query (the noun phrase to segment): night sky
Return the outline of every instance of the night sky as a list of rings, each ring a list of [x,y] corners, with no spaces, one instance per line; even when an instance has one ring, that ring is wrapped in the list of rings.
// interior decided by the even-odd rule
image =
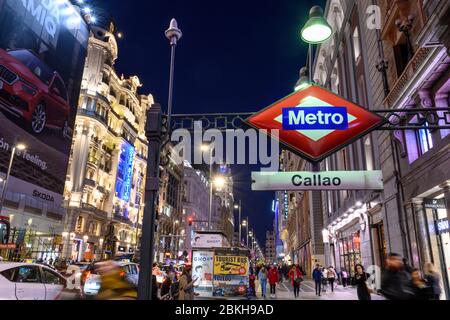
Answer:
[[[176,18],[183,33],[177,49],[174,101],[173,113],[232,112],[256,112],[291,93],[298,78],[299,69],[306,64],[307,46],[300,41],[300,28],[307,21],[309,9],[316,4],[324,6],[325,0],[230,0],[226,1],[210,0],[150,0],[106,0],[84,0],[91,6],[101,22],[106,22],[111,16],[115,19],[119,31],[123,32],[124,37],[119,43],[119,57],[116,67],[119,73],[139,76],[144,85],[139,93],[145,94],[150,93],[166,110],[168,90],[170,55],[169,43],[164,34],[172,17]],[[242,199],[243,205],[242,215],[250,215],[250,223],[255,229],[259,243],[264,246],[266,230],[272,230],[273,216],[271,205],[275,193],[255,193],[251,191],[250,171],[260,168],[245,166],[233,166],[236,199]]]

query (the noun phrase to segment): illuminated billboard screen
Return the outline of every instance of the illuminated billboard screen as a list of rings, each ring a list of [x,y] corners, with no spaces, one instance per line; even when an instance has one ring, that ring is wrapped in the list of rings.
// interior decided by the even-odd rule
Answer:
[[[9,162],[12,146],[19,141],[27,146],[25,151],[17,151],[15,159],[8,191],[24,193],[37,200],[52,202],[55,206],[63,192],[71,146],[73,130],[78,102],[89,34],[88,29],[77,8],[67,0],[0,0],[0,172],[5,173]]]
[[[118,198],[126,202],[130,202],[131,189],[132,179],[133,173],[132,171],[133,167],[133,163],[135,155],[135,148],[131,145],[129,143],[125,142],[122,146],[120,155],[119,160],[117,176],[116,189],[116,194]]]

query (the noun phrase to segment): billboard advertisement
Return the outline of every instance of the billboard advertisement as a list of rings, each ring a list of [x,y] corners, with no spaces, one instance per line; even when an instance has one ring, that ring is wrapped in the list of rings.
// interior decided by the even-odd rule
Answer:
[[[194,236],[192,237],[191,246],[194,248],[219,248],[224,246],[224,237],[222,234],[202,233],[194,233]]]
[[[31,189],[29,197],[41,201],[53,200],[51,204],[58,206],[55,195],[62,195],[64,188],[83,71],[87,48],[89,30],[77,8],[67,0],[0,0],[0,172],[6,172],[13,145],[19,142],[25,144],[26,150],[17,152],[13,164],[11,186],[16,184],[16,189],[20,189],[20,183],[26,182],[37,187]]]
[[[204,294],[211,295],[213,287],[213,282],[212,284],[213,277],[214,251],[193,251],[192,258],[192,262],[193,278],[198,279],[195,283],[195,291],[201,295]]]
[[[249,283],[249,264],[248,251],[244,250],[237,250],[229,249],[227,250],[216,250],[214,258],[214,268],[213,285],[214,283],[213,295],[225,297],[232,296],[237,296],[246,295]]]

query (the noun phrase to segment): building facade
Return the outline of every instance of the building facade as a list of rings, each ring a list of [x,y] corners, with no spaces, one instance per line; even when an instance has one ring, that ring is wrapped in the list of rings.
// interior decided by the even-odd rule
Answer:
[[[209,208],[210,204],[210,183],[208,177],[200,170],[194,169],[189,163],[185,161],[184,172],[183,205],[181,222],[183,227],[180,233],[181,237],[180,244],[184,250],[190,252],[192,248],[191,243],[194,231],[208,231]],[[192,226],[189,226],[189,221],[190,217],[193,221]]]
[[[393,131],[381,130],[373,133],[327,159],[322,164],[321,170],[382,170],[384,185],[383,192],[342,191],[336,192],[322,192],[323,218],[329,234],[328,261],[341,269],[347,269],[351,274],[356,263],[382,267],[388,251],[402,254],[412,266],[423,269],[426,262],[433,262],[442,274],[442,282],[448,298],[449,282],[448,216],[449,212],[449,130],[421,129]],[[449,1],[383,1],[340,1],[327,1],[326,16],[335,31],[333,38],[317,50],[314,67],[314,78],[315,82],[368,109],[409,110],[424,108],[436,108],[437,118],[424,118],[423,114],[406,117],[398,124],[405,125],[419,122],[425,125],[449,123],[444,114],[449,107],[448,93],[449,89]]]
[[[265,261],[267,265],[272,264],[276,262],[276,256],[275,237],[275,232],[273,231],[268,231],[266,232],[265,251]]]
[[[144,206],[145,177],[146,173],[147,140],[145,136],[146,111],[152,106],[153,100],[151,95],[144,96],[137,93],[142,84],[137,76],[126,78],[117,74],[114,68],[114,64],[118,57],[118,46],[115,35],[115,27],[112,22],[107,28],[92,27],[82,84],[71,155],[69,163],[64,195],[67,207],[63,233],[64,257],[75,261],[107,258],[123,253],[134,253],[137,249]]]

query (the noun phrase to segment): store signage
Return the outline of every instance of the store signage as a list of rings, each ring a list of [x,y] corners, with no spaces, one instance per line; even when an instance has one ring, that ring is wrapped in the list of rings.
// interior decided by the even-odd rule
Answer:
[[[319,162],[334,153],[381,126],[388,120],[363,108],[327,90],[315,85],[310,86],[276,102],[270,106],[246,120],[247,124],[254,128],[267,130],[270,136],[272,130],[278,130],[278,139],[286,148],[311,162]]]
[[[424,204],[425,208],[430,209],[446,209],[446,206],[445,199],[424,199]]]
[[[252,172],[252,191],[273,191],[286,190],[290,191],[315,190],[383,190],[382,171],[338,171],[332,172],[327,172]]]
[[[443,219],[436,221],[436,230],[437,230],[439,234],[448,233],[450,230],[449,226],[449,222],[448,219]]]
[[[193,238],[192,239],[191,244],[193,248],[219,248],[224,246],[223,235],[219,234],[207,234],[195,233]]]

